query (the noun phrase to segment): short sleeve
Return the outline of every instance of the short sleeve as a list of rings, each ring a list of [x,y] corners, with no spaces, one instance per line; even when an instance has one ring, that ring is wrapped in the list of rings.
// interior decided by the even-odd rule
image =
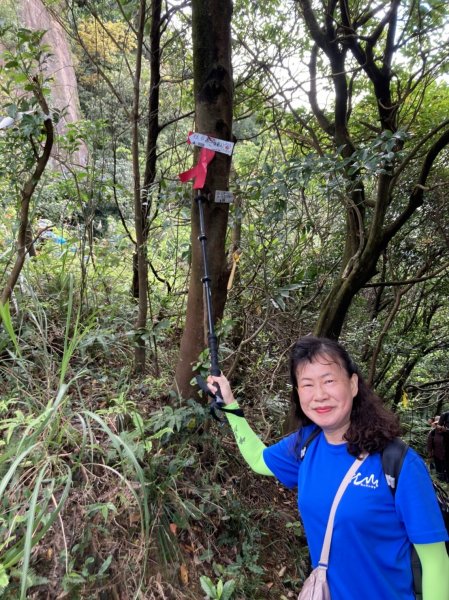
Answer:
[[[295,433],[281,440],[277,443],[264,449],[263,456],[265,463],[279,481],[288,488],[293,488],[297,486],[298,482],[298,475],[300,463],[299,459],[295,454],[295,447],[299,435]]]
[[[266,464],[277,479],[284,485],[289,488],[297,487],[298,481],[299,469],[301,465],[301,460],[299,456],[300,449],[304,442],[316,427],[312,425],[303,428],[292,434],[282,439],[277,443],[266,448],[263,452],[263,457]]]
[[[424,544],[445,541],[449,539],[441,512],[436,497],[429,472],[423,460],[414,450],[409,449],[406,455],[399,479],[396,495],[396,507],[399,517],[403,522],[410,541],[415,544]]]

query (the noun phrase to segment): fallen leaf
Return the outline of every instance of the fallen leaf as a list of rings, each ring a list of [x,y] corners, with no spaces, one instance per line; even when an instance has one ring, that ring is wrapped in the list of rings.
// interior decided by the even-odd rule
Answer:
[[[189,582],[189,577],[187,567],[185,564],[182,564],[179,569],[179,575],[180,581],[183,586],[187,586]]]
[[[174,523],[170,523],[169,527],[172,534],[175,535],[177,534],[177,525]]]
[[[129,512],[129,523],[130,527],[131,527],[140,522],[141,516],[140,517],[140,512],[136,511],[134,512]]]

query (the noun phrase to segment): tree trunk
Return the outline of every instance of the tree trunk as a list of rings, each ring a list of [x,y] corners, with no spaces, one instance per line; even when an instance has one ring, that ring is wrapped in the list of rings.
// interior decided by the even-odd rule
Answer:
[[[161,49],[161,18],[162,0],[151,0],[150,61],[150,86],[148,102],[148,128],[147,132],[145,168],[142,187],[139,191],[139,206],[135,206],[139,213],[139,226],[141,230],[140,241],[143,251],[139,253],[137,242],[133,262],[133,274],[132,289],[133,297],[138,299],[139,309],[142,313],[140,321],[142,331],[147,329],[147,314],[149,302],[147,245],[149,236],[150,220],[152,205],[151,188],[156,179],[157,159],[157,142],[160,131],[159,120],[159,106],[161,75],[160,71]],[[136,371],[142,373],[145,368],[146,351],[144,341],[138,337],[135,358],[135,365]],[[154,344],[154,358],[157,366],[157,348]],[[145,313],[143,317],[143,308],[145,302]],[[146,290],[141,290],[144,285]]]
[[[146,241],[144,236],[145,224],[142,207],[142,189],[140,179],[139,146],[139,125],[140,87],[142,60],[142,52],[146,6],[146,0],[140,0],[137,36],[136,64],[134,76],[133,104],[131,116],[132,136],[132,163],[134,191],[134,213],[136,244],[136,256],[138,287],[138,313],[135,326],[136,332],[135,362],[134,367],[137,374],[145,372],[146,350],[144,334],[147,326],[148,302],[148,269],[147,262]]]
[[[232,13],[232,2],[228,0],[192,0],[192,21],[196,131],[229,141],[232,133],[233,85],[232,79],[230,26]],[[212,303],[215,320],[223,315],[227,292],[226,288],[228,272],[225,249],[226,234],[228,219],[228,204],[213,204],[215,190],[228,190],[231,158],[218,152],[209,166],[206,182],[203,191],[210,199],[204,206],[208,262],[212,293]],[[192,255],[192,265],[188,296],[186,319],[175,376],[177,388],[183,398],[192,394],[191,380],[193,375],[192,366],[207,343],[204,322],[203,287],[202,281],[203,269],[199,232],[198,207],[193,200],[191,213],[192,225],[191,233]]]

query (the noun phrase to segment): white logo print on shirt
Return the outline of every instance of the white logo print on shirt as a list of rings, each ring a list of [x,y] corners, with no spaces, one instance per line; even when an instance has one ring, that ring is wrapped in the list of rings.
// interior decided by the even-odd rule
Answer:
[[[375,489],[378,487],[379,483],[377,479],[376,480],[374,474],[364,477],[361,476],[359,472],[357,472],[355,476],[353,478],[353,484],[357,486],[365,487]]]

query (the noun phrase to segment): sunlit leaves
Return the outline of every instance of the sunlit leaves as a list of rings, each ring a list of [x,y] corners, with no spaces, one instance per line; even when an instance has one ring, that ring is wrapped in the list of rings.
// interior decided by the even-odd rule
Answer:
[[[132,52],[136,47],[136,42],[135,37],[127,24],[122,21],[100,21],[93,18],[89,18],[80,22],[78,26],[78,31],[82,42],[89,55],[103,63],[109,64],[113,62],[121,52]]]

